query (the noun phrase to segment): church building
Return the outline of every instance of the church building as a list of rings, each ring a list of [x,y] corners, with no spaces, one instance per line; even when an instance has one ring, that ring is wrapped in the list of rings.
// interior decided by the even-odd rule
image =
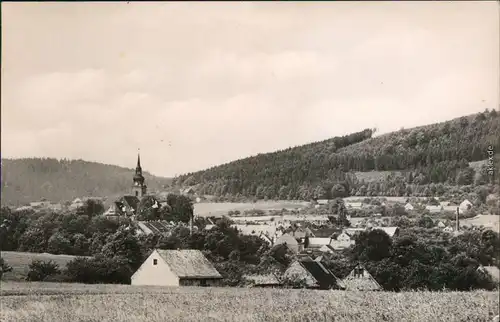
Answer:
[[[137,164],[133,178],[133,184],[131,190],[131,195],[123,195],[120,199],[116,200],[104,214],[105,216],[112,217],[119,217],[126,216],[131,217],[135,215],[141,199],[147,194],[147,187],[145,184],[145,179],[142,173],[142,170],[140,162],[140,155],[138,154]]]

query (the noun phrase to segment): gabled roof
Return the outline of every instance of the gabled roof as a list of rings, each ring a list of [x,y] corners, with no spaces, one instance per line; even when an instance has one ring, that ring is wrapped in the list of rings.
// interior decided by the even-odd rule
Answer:
[[[309,238],[309,247],[319,247],[330,244],[331,240],[331,238],[319,238],[315,237],[317,238]]]
[[[201,251],[197,250],[165,250],[157,249],[155,250],[168,265],[173,272],[180,278],[223,278],[214,267],[209,260],[205,257]]]
[[[272,274],[262,275],[244,275],[243,278],[247,280],[253,284],[254,285],[278,285],[281,283],[280,282],[276,276],[276,275]]]
[[[347,290],[368,291],[373,290],[382,290],[382,287],[380,285],[364,267],[364,266],[359,263],[343,281],[346,289]],[[360,275],[356,274],[358,270],[363,273]]]
[[[378,229],[379,230],[383,230],[388,235],[392,238],[397,232],[399,228],[397,227],[373,227],[372,230]]]
[[[122,201],[124,202],[134,210],[134,212],[137,211],[137,208],[140,201],[136,196],[126,195],[121,198]]]
[[[481,266],[477,269],[479,270],[489,274],[492,278],[494,282],[500,282],[500,271],[498,267],[494,266]]]
[[[318,261],[310,260],[299,261],[300,263],[314,278],[317,282],[319,288],[325,289],[336,288],[334,289],[342,288],[342,284],[338,278],[330,271],[323,266],[323,264]]]

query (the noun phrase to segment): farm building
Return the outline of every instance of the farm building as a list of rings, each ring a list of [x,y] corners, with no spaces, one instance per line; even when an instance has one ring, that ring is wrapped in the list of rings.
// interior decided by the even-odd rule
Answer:
[[[489,275],[495,283],[500,283],[500,272],[497,266],[479,266],[477,270],[484,273]]]
[[[299,244],[297,240],[292,236],[288,234],[284,234],[278,238],[275,243],[275,245],[283,244],[285,245],[295,254],[299,252]]]
[[[104,216],[112,217],[119,216],[130,216],[134,215],[137,210],[140,201],[138,197],[130,195],[126,195],[121,198],[113,203],[104,214]]]
[[[140,234],[150,235],[151,234],[162,234],[169,233],[175,226],[175,225],[167,221],[137,221],[138,228],[139,228],[137,232]]]
[[[459,205],[459,208],[460,212],[465,212],[469,211],[472,207],[473,205],[470,201],[466,199]]]
[[[131,285],[169,286],[217,286],[222,277],[206,257],[198,250],[165,250],[155,249],[151,254],[131,278]]]
[[[246,282],[249,287],[276,287],[280,286],[280,282],[277,276],[276,275],[271,273],[272,274],[262,275],[244,275],[243,278]]]
[[[434,213],[440,213],[443,209],[443,207],[439,205],[440,206],[428,205],[425,207],[431,214]]]
[[[444,227],[443,230],[445,232],[446,232],[450,233],[454,231],[454,229],[450,226],[446,226],[448,227]]]
[[[359,263],[343,281],[346,290],[351,291],[375,291],[382,290],[382,288],[376,280],[372,276],[364,267],[364,266]]]
[[[349,247],[354,244],[355,244],[354,235],[350,235],[347,231],[344,230],[341,234],[336,237],[330,244],[331,247],[335,250],[341,250]],[[325,251],[328,252],[330,251]]]
[[[307,288],[324,289],[343,289],[344,287],[341,280],[336,277],[333,273],[323,266],[321,262],[308,259],[303,260],[296,260],[290,265],[283,275],[283,279],[298,283],[303,282]]]
[[[414,210],[414,208],[412,204],[408,203],[404,206],[404,207],[406,211],[410,211]]]
[[[331,244],[331,243],[333,239],[331,238],[324,238],[312,237],[314,238],[309,238],[309,243],[308,248],[316,248],[318,249],[322,247],[323,246]]]

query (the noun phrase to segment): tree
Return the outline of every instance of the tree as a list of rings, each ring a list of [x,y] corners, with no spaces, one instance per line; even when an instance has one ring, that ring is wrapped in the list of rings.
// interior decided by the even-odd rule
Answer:
[[[424,228],[432,228],[434,227],[434,223],[432,219],[428,216],[422,216],[418,221],[418,226]]]
[[[51,260],[47,261],[33,260],[29,267],[29,271],[26,279],[29,281],[44,281],[47,277],[55,275],[60,274],[60,270],[58,264],[57,264]]]
[[[0,257],[0,279],[1,279],[4,273],[10,272],[12,271],[12,267],[7,264],[4,259],[5,258]]]
[[[49,253],[56,254],[72,254],[72,247],[71,243],[68,238],[67,238],[61,233],[59,232],[55,232],[49,239],[47,245],[47,249]]]
[[[114,234],[108,237],[106,244],[102,247],[102,254],[108,258],[112,258],[116,256],[126,258],[132,270],[136,270],[142,263],[142,257],[141,248],[136,237],[132,233],[131,231],[127,230],[122,227]]]
[[[171,207],[171,211],[169,215],[169,220],[176,222],[181,222],[188,223],[192,219],[193,215],[193,205],[191,199],[187,197],[182,195],[177,195],[171,194],[167,196],[167,204]]]
[[[353,250],[354,259],[361,260],[379,261],[390,256],[390,252],[392,244],[392,241],[385,231],[377,229],[375,229],[368,232],[363,231],[356,237],[356,241]]]
[[[90,199],[85,200],[85,201],[83,205],[77,209],[77,214],[82,215],[86,215],[90,217],[99,216],[103,214],[105,210],[102,202],[98,200],[90,198]]]

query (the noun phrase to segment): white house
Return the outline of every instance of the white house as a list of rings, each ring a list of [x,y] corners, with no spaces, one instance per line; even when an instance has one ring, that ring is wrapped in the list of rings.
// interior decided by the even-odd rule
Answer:
[[[155,249],[151,254],[131,278],[131,285],[168,286],[214,286],[218,285],[222,277],[206,257],[198,250],[165,250]]]
[[[410,211],[414,210],[414,208],[412,204],[408,203],[404,206],[404,207],[406,211]]]
[[[448,226],[444,228],[443,231],[445,232],[449,232],[450,233],[454,231],[452,227]]]
[[[459,208],[460,212],[466,212],[471,209],[473,205],[470,201],[466,199],[459,205]]]
[[[441,221],[439,221],[437,225],[437,227],[442,229],[446,227],[446,225]]]

